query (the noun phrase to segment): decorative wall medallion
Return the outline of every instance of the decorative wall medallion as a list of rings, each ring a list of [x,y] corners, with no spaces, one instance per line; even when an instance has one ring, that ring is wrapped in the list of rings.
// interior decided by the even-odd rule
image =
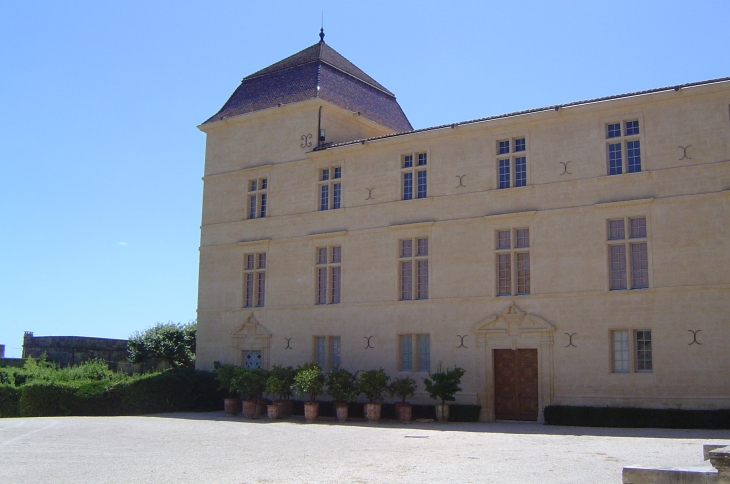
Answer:
[[[561,176],[565,174],[572,174],[572,172],[569,172],[568,169],[568,164],[572,162],[572,160],[570,160],[566,162],[558,162],[563,165],[563,172],[559,174],[561,175]]]
[[[456,176],[459,180],[459,184],[456,188],[462,187],[466,187],[463,183],[463,178],[467,175],[462,175],[460,176],[458,175]]]
[[[467,348],[464,343],[464,338],[469,335],[457,335],[460,339],[460,343],[458,347],[457,345],[457,348]]]
[[[286,341],[286,347],[283,349],[294,349],[290,346],[290,342],[292,338],[284,338]]]
[[[312,139],[313,135],[311,134],[305,134],[307,135],[302,135],[300,138],[302,142],[300,146],[302,148],[312,147]]]
[[[364,200],[368,200],[375,199],[372,196],[372,191],[375,189],[373,188],[366,188],[366,189],[368,192],[368,197]]]
[[[364,337],[365,340],[366,338],[367,343],[366,347],[363,349],[374,349],[374,347],[372,347],[370,341],[373,336]]]
[[[697,340],[697,333],[701,332],[701,330],[689,330],[687,331],[692,333],[693,340],[687,345],[692,345],[694,344],[701,345],[703,344],[698,341]]]
[[[683,150],[683,156],[678,160],[689,159],[691,160],[692,158],[687,155],[687,149],[693,145],[689,145],[685,146],[679,146],[677,147]]]
[[[572,338],[572,337],[576,335],[578,333],[564,333],[569,336],[569,341],[567,345],[564,346],[567,347],[571,347],[569,346],[578,347],[573,343]]]

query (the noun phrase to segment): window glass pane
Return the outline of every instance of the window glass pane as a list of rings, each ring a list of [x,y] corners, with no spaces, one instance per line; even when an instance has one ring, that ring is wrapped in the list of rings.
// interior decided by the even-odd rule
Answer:
[[[411,200],[413,197],[413,173],[403,173],[403,200]]]
[[[412,239],[404,239],[400,241],[401,244],[400,257],[412,257]]]
[[[651,330],[641,330],[636,332],[636,370],[639,372],[652,372],[652,357],[651,334]]]
[[[525,248],[529,247],[529,229],[525,228],[526,229],[516,229],[516,243],[515,248]]]
[[[629,348],[628,331],[613,331],[612,334],[613,372],[622,373],[629,373]]]
[[[245,298],[244,307],[253,307],[254,289],[254,273],[245,273]]]
[[[253,219],[254,218],[256,217],[256,199],[257,201],[256,195],[251,195],[249,198],[249,218]]]
[[[621,290],[627,288],[626,273],[626,266],[625,245],[609,245],[610,263],[610,290]]]
[[[400,357],[400,371],[412,371],[413,367],[412,362],[412,337],[409,333],[408,335],[399,335]]]
[[[428,254],[428,238],[418,238],[417,241],[417,256],[427,256]]]
[[[326,304],[327,300],[326,298],[327,282],[326,276],[327,274],[327,269],[323,267],[317,269],[317,304]]]
[[[323,169],[321,172],[321,181],[325,181],[329,180],[329,169]]]
[[[511,254],[498,254],[498,296],[511,295]]]
[[[341,261],[341,247],[339,246],[335,246],[333,247],[332,248],[332,263],[340,263]]]
[[[427,195],[427,171],[417,171],[417,180],[418,184],[417,189],[417,198],[425,198]]]
[[[497,249],[507,249],[511,248],[510,237],[510,230],[497,231],[498,238]]]
[[[341,177],[341,167],[335,167],[334,170],[334,174],[333,178],[336,179],[342,178]]]
[[[417,334],[418,356],[418,372],[430,372],[430,335],[426,334]]]
[[[333,191],[332,195],[333,197],[332,208],[335,209],[339,209],[341,205],[341,184],[339,183],[334,183],[333,186]]]
[[[322,369],[326,369],[326,337],[315,337],[315,361]]]
[[[417,260],[417,278],[418,276],[417,283],[417,299],[428,299],[428,260]]]
[[[515,160],[515,187],[519,187],[526,186],[526,157],[516,157]]]
[[[423,166],[427,165],[427,154],[425,153],[419,153],[418,156],[418,166]]]
[[[265,268],[266,266],[266,255],[265,253],[262,253],[258,254],[258,268],[261,269]]]
[[[266,216],[267,204],[267,195],[268,194],[264,193],[260,195],[260,215],[258,215],[262,218]]]
[[[609,144],[608,147],[609,167],[608,174],[611,175],[621,174],[623,169],[622,160],[622,147],[621,143],[615,143],[613,144]]]
[[[327,250],[326,246],[321,248],[317,248],[317,264],[326,264],[327,260]]]
[[[618,220],[609,220],[608,224],[609,240],[622,240],[625,238],[624,219]]]
[[[327,210],[329,207],[329,185],[326,184],[321,186],[320,201],[320,206],[319,210],[322,211]]]
[[[499,168],[499,174],[498,172],[499,180],[499,188],[501,189],[510,187],[511,178],[510,173],[510,159],[502,159],[498,160]]]
[[[625,124],[625,135],[627,136],[634,135],[638,135],[639,133],[639,124],[638,120],[633,120],[635,121],[627,121]]]
[[[529,253],[516,253],[517,273],[517,295],[530,295],[530,257]]]
[[[257,189],[257,180],[251,180],[250,183],[249,191],[256,191]]]
[[[634,218],[629,219],[630,223],[630,238],[641,238],[646,237],[646,221],[644,217],[640,217]]]
[[[246,270],[250,270],[254,269],[254,254],[247,254],[245,260],[245,268]]]
[[[640,172],[641,170],[640,141],[638,140],[634,141],[630,141],[626,142],[627,150],[627,172],[629,173]]]
[[[516,152],[520,152],[525,151],[526,147],[525,138],[521,138],[519,139],[515,139],[514,142],[514,151]]]
[[[261,181],[261,189],[263,190],[267,189],[268,185],[268,183],[267,178],[263,178]]]
[[[331,268],[331,294],[330,303],[335,304],[340,303],[340,281],[341,267],[337,266]]]
[[[620,123],[616,123],[614,124],[608,124],[607,127],[607,138],[613,138],[620,137],[621,135],[621,128]]]
[[[258,282],[257,285],[257,306],[262,307],[265,303],[265,272],[258,272],[257,275]]]
[[[334,336],[330,338],[330,369],[334,369],[339,368],[341,363],[340,356],[340,336]]]
[[[413,159],[412,155],[405,155],[403,158],[403,168],[409,168],[413,166]]]
[[[509,153],[509,142],[510,141],[507,140],[503,141],[499,141],[498,144],[498,154],[505,154]]]
[[[647,243],[635,243],[631,245],[631,258],[632,280],[632,289],[639,289],[648,288],[648,266]]]
[[[401,293],[400,300],[412,300],[412,262],[408,261],[406,262],[401,262]]]

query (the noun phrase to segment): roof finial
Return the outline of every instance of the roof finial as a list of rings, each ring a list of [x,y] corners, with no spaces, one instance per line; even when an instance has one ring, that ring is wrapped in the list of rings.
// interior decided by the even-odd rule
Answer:
[[[320,39],[320,42],[324,42],[324,36],[325,36],[323,28],[323,9],[321,12],[321,27],[319,35]]]

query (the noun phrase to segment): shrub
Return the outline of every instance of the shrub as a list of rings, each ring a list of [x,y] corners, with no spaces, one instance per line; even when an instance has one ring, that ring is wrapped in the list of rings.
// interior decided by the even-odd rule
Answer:
[[[214,362],[214,366],[216,375],[216,379],[220,384],[218,388],[220,390],[227,390],[231,396],[237,393],[233,384],[233,377],[235,376],[238,366],[228,364],[222,365],[218,362]]]
[[[545,423],[549,425],[600,427],[651,428],[687,428],[710,429],[730,429],[730,409],[714,410],[653,409],[645,408],[619,407],[607,407],[565,406],[551,405],[544,408]]]
[[[360,393],[357,377],[357,373],[353,374],[343,368],[339,368],[329,372],[326,376],[327,393],[332,397],[335,402],[350,402],[356,398]]]
[[[388,391],[391,396],[396,396],[401,399],[402,402],[405,403],[407,398],[414,395],[417,388],[416,383],[412,378],[409,377],[395,378],[388,388]]]
[[[291,398],[293,390],[294,378],[297,372],[290,366],[285,367],[281,365],[274,365],[268,374],[279,379],[283,382],[282,387],[282,392],[281,396],[283,399],[287,399]]]
[[[71,415],[72,399],[76,388],[70,385],[54,382],[35,382],[22,386],[19,407],[21,416],[26,417],[61,416],[66,416]]]
[[[452,368],[444,370],[440,362],[437,371],[433,373],[429,372],[429,378],[423,379],[425,388],[432,399],[441,401],[441,404],[445,404],[448,401],[455,401],[455,394],[462,390],[460,386],[461,379],[465,373],[464,369],[455,366]]]
[[[267,372],[261,368],[253,369],[240,367],[236,367],[232,379],[232,387],[234,391],[241,394],[244,400],[252,400],[260,397],[265,392],[266,388]]]
[[[382,402],[385,392],[387,391],[390,378],[381,367],[377,370],[367,370],[360,373],[358,380],[361,393],[365,395],[370,403],[377,403]]]
[[[21,390],[11,385],[3,384],[0,387],[0,418],[16,417],[20,416],[20,408],[19,403],[21,394]]]
[[[298,394],[304,396],[309,395],[310,401],[315,401],[316,397],[323,392],[325,382],[325,378],[319,365],[315,363],[308,363],[298,368],[294,377],[294,381],[293,388]]]

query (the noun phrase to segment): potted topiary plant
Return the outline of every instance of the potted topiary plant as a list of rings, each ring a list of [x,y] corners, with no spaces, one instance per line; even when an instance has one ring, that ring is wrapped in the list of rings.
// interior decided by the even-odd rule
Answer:
[[[268,394],[279,395],[279,399],[275,400],[274,403],[279,406],[278,414],[280,418],[286,418],[291,416],[293,408],[293,401],[291,400],[293,379],[295,374],[295,370],[291,366],[285,367],[281,365],[274,365],[269,372],[269,379],[267,382],[267,388],[269,381],[272,377],[278,379],[277,387],[274,391],[266,390]]]
[[[259,417],[267,412],[267,406],[269,402],[265,397],[266,385],[270,372],[260,367],[250,370],[255,375],[258,385],[256,397],[256,402],[254,418],[258,418]]]
[[[410,421],[412,414],[412,407],[406,400],[408,397],[413,396],[416,390],[416,383],[411,377],[395,378],[388,388],[389,394],[392,396],[396,396],[402,400],[395,403],[395,408],[398,421],[402,422],[406,422]]]
[[[275,420],[280,417],[282,405],[278,402],[282,398],[276,399],[277,394],[280,398],[284,391],[285,391],[284,386],[285,385],[284,381],[277,376],[272,374],[269,377],[266,382],[266,387],[265,392],[275,398],[272,404],[267,405],[267,414],[270,420]]]
[[[315,363],[308,363],[298,368],[294,377],[293,389],[300,395],[305,396],[309,396],[309,401],[304,403],[305,419],[310,422],[316,420],[319,410],[319,402],[315,399],[324,390],[325,379],[320,366]]]
[[[348,415],[349,403],[356,398],[360,393],[358,388],[357,373],[353,374],[343,368],[339,368],[329,372],[326,376],[327,393],[333,398],[337,419],[340,422],[346,422]]]
[[[265,389],[265,379],[263,382],[261,373],[247,368],[237,367],[232,378],[232,383],[235,390],[242,395],[243,400],[242,409],[245,417],[252,419],[258,416],[256,410],[257,404],[256,399],[259,398]]]
[[[381,405],[384,395],[387,390],[390,378],[381,367],[377,370],[369,370],[361,372],[358,378],[358,382],[360,387],[360,392],[366,396],[369,403],[365,404],[365,415],[369,422],[376,423],[379,421],[381,410]]]
[[[227,415],[232,416],[238,415],[241,411],[241,401],[234,387],[232,380],[237,367],[233,365],[227,364],[224,365],[217,361],[214,363],[214,367],[216,374],[216,380],[220,383],[219,390],[225,390],[229,392],[229,397],[224,399],[224,409]]]
[[[433,399],[442,402],[436,405],[436,413],[437,419],[441,422],[446,422],[449,416],[447,401],[455,401],[454,395],[461,390],[460,386],[460,382],[465,373],[465,369],[455,366],[452,368],[444,370],[440,362],[437,371],[433,373],[429,372],[429,378],[424,378],[425,389]]]

